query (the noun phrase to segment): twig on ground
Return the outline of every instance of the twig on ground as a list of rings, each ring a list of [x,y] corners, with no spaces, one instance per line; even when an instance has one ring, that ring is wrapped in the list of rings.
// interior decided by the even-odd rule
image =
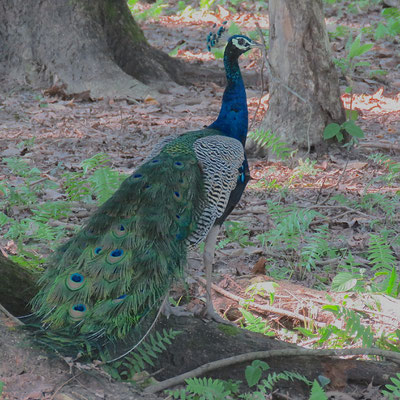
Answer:
[[[373,148],[384,149],[389,150],[400,151],[400,146],[395,144],[378,142],[365,142],[363,143],[359,143],[358,146],[361,147]]]

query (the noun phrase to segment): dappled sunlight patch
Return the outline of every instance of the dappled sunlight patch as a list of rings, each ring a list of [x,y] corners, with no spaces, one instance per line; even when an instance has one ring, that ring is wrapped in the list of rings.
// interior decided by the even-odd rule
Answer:
[[[294,189],[318,189],[322,190],[336,188],[340,191],[345,192],[350,192],[356,194],[380,192],[381,193],[395,193],[400,190],[400,182],[391,182],[389,185],[378,179],[388,173],[385,165],[378,166],[362,161],[350,161],[346,167],[345,163],[339,165],[335,163],[326,161],[314,165],[307,160],[292,168],[280,162],[273,162],[265,161],[257,162],[251,165],[251,173],[253,180],[250,181],[249,188],[256,190],[265,191],[266,188],[273,189],[289,188]]]
[[[383,93],[385,89],[381,88],[371,95],[367,94],[354,94],[351,96],[346,93],[341,96],[344,106],[347,110],[351,108],[356,109],[363,111],[367,111],[375,113],[383,113],[400,112],[400,93],[394,96],[385,96]]]
[[[246,29],[255,29],[256,25],[256,21],[260,25],[263,30],[269,27],[269,21],[267,13],[261,15],[245,13],[232,13],[227,9],[219,5],[216,11],[189,9],[185,10],[178,15],[161,16],[157,21],[159,23],[163,25],[175,25],[188,24],[192,25],[213,24],[220,24],[225,21],[234,22],[237,24],[245,26]]]

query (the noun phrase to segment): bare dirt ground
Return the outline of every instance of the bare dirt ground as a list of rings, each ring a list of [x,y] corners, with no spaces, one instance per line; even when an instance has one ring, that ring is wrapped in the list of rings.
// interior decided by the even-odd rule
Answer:
[[[57,182],[65,171],[79,171],[81,161],[101,152],[109,156],[112,167],[128,174],[146,157],[152,146],[168,135],[200,128],[211,123],[219,111],[223,88],[213,83],[184,87],[166,82],[157,98],[148,98],[143,103],[129,104],[124,100],[96,99],[91,101],[67,100],[46,94],[43,90],[0,91],[0,157],[19,157],[42,171],[42,176]],[[284,202],[308,209],[314,207],[323,213],[322,219],[344,237],[345,246],[357,252],[364,250],[369,232],[366,224],[372,216],[350,207],[334,207],[325,199],[341,193],[352,199],[358,199],[363,192],[398,192],[399,182],[388,184],[374,179],[387,172],[385,165],[378,166],[366,158],[369,154],[379,152],[390,155],[394,161],[400,162],[400,58],[397,41],[379,41],[364,58],[372,64],[366,70],[356,70],[354,107],[361,113],[360,125],[367,135],[348,156],[342,151],[336,150],[319,158],[315,166],[315,174],[295,176],[296,159],[285,163],[251,159],[252,181],[245,193],[240,205],[229,219],[246,223],[248,240],[256,242],[256,236],[273,226],[265,200],[282,198],[282,194],[271,186],[267,189],[262,183],[288,184]],[[141,398],[128,387],[114,396],[112,382],[107,388],[75,379],[69,388],[66,367],[44,358],[41,353],[26,350],[18,334],[8,328],[10,321],[2,315],[0,327],[0,379],[6,383],[4,399],[116,399]],[[149,43],[167,52],[182,44],[176,55],[190,62],[222,69],[222,62],[213,58],[205,49],[205,37],[213,23],[226,19],[234,20],[244,31],[255,29],[255,20],[264,28],[268,27],[268,19],[243,12],[233,15],[223,8],[218,16],[208,12],[199,19],[192,17],[162,17],[158,20],[141,23]],[[215,293],[215,302],[219,311],[233,321],[241,318],[237,299],[228,294],[246,298],[245,289],[251,284],[272,280],[265,275],[264,265],[268,257],[281,257],[258,244],[246,247],[232,241],[217,252],[214,282],[227,292]],[[301,280],[294,273],[291,282],[280,281],[273,306],[284,311],[280,314],[253,306],[258,315],[268,315],[271,327],[284,326],[290,328],[299,324],[302,317],[312,317],[320,325],[334,322],[332,315],[322,310],[327,294],[310,288],[319,286],[314,274],[309,274]],[[369,324],[400,330],[399,302],[382,296],[379,300],[382,308],[370,318]],[[364,26],[379,16],[379,9],[358,15],[343,12],[340,18],[328,12],[328,29],[333,30],[336,25]],[[247,84],[249,115],[253,116],[262,97],[254,127],[268,109],[268,93],[261,93],[253,78],[253,85]],[[242,70],[253,77],[260,72],[260,54],[253,53],[241,61]],[[205,293],[195,280],[189,279],[194,300],[188,307],[195,310]],[[196,278],[202,275],[200,255],[195,252],[191,255],[189,275]],[[65,224],[79,225],[91,211],[82,206]],[[0,159],[0,179],[17,186],[20,178],[12,176]],[[344,40],[337,38],[332,40],[333,55],[338,58],[344,54]],[[347,304],[350,308],[368,311],[358,295],[353,295]],[[47,190],[42,197],[43,202],[63,199],[63,194],[55,190]],[[0,237],[0,246],[5,254],[13,254],[16,245]],[[371,79],[368,70],[384,69],[389,72],[383,77]],[[343,300],[343,293],[328,292],[339,305]],[[26,211],[15,209],[13,218],[22,217]],[[268,303],[263,297],[255,296],[256,303]],[[285,315],[285,310],[297,314],[298,319]],[[373,217],[385,219],[383,210]],[[400,260],[400,249],[394,248],[396,255]],[[343,100],[348,107],[350,101],[344,95]],[[342,77],[341,86],[347,85]],[[178,285],[177,294],[183,290]]]

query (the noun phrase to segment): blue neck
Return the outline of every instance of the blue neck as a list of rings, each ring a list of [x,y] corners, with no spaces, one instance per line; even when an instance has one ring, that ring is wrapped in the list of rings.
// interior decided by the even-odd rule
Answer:
[[[210,128],[219,130],[226,135],[238,139],[244,145],[246,141],[248,128],[248,112],[245,88],[238,63],[238,57],[233,57],[225,51],[224,62],[227,80],[227,86],[224,92],[221,109],[217,120],[208,127]]]

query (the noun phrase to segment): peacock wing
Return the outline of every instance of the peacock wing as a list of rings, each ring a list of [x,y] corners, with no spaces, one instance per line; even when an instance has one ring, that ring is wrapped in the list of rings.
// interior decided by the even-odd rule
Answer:
[[[200,208],[202,211],[197,220],[197,229],[190,235],[189,240],[190,244],[194,245],[202,241],[206,236],[217,218],[223,214],[227,205],[230,195],[236,186],[239,175],[239,170],[244,160],[244,150],[240,141],[226,136],[218,135],[211,135],[199,139],[195,141],[193,147],[203,173],[205,193],[205,197]]]

